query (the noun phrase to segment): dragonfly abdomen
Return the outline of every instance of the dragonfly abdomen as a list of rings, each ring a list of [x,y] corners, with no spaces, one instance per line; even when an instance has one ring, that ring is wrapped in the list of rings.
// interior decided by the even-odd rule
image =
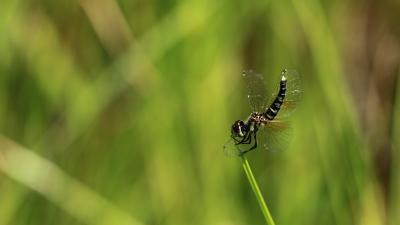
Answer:
[[[275,118],[279,111],[286,95],[286,89],[287,79],[285,76],[285,72],[284,70],[280,83],[280,88],[278,94],[271,105],[268,108],[264,114],[264,115],[268,120],[272,120]]]

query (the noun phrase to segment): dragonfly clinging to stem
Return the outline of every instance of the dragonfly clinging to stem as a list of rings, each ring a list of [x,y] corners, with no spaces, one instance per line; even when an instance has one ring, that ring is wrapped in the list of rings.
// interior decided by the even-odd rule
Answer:
[[[231,156],[235,155],[240,156],[259,147],[274,150],[278,150],[287,146],[289,137],[291,132],[290,126],[287,120],[287,116],[293,111],[301,97],[302,92],[299,75],[295,70],[284,69],[281,73],[281,77],[277,91],[269,98],[267,98],[263,76],[251,70],[243,71],[242,76],[247,85],[248,97],[249,104],[252,108],[252,112],[247,120],[238,120],[234,122],[231,128],[231,137],[224,146],[224,151],[226,155]]]

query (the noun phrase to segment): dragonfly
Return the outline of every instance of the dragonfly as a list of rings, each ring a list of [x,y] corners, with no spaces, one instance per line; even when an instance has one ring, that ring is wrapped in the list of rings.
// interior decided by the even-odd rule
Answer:
[[[287,147],[289,143],[292,130],[288,118],[297,106],[302,96],[302,89],[299,75],[296,70],[288,69],[282,69],[279,86],[275,88],[275,92],[271,95],[267,95],[266,86],[262,75],[252,70],[243,70],[242,77],[246,83],[247,91],[247,98],[252,111],[249,117],[245,120],[236,120],[231,127],[231,135],[229,139],[223,147],[224,151],[227,156],[240,156],[257,148],[267,149],[273,151],[280,151]]]

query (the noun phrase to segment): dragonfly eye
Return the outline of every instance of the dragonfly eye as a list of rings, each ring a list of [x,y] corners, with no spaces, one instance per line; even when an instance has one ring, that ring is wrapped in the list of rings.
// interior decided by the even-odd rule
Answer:
[[[240,136],[240,137],[244,136],[247,131],[246,132],[246,128],[244,122],[240,120],[239,120],[235,122],[232,126],[231,132],[233,136],[237,137]]]

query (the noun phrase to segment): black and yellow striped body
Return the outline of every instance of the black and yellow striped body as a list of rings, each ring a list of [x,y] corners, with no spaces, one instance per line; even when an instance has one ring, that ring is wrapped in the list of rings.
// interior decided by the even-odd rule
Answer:
[[[280,83],[280,88],[278,94],[272,103],[268,108],[263,114],[268,120],[273,120],[277,115],[284,101],[286,94],[286,88],[287,80],[285,76],[283,75],[281,80]]]

